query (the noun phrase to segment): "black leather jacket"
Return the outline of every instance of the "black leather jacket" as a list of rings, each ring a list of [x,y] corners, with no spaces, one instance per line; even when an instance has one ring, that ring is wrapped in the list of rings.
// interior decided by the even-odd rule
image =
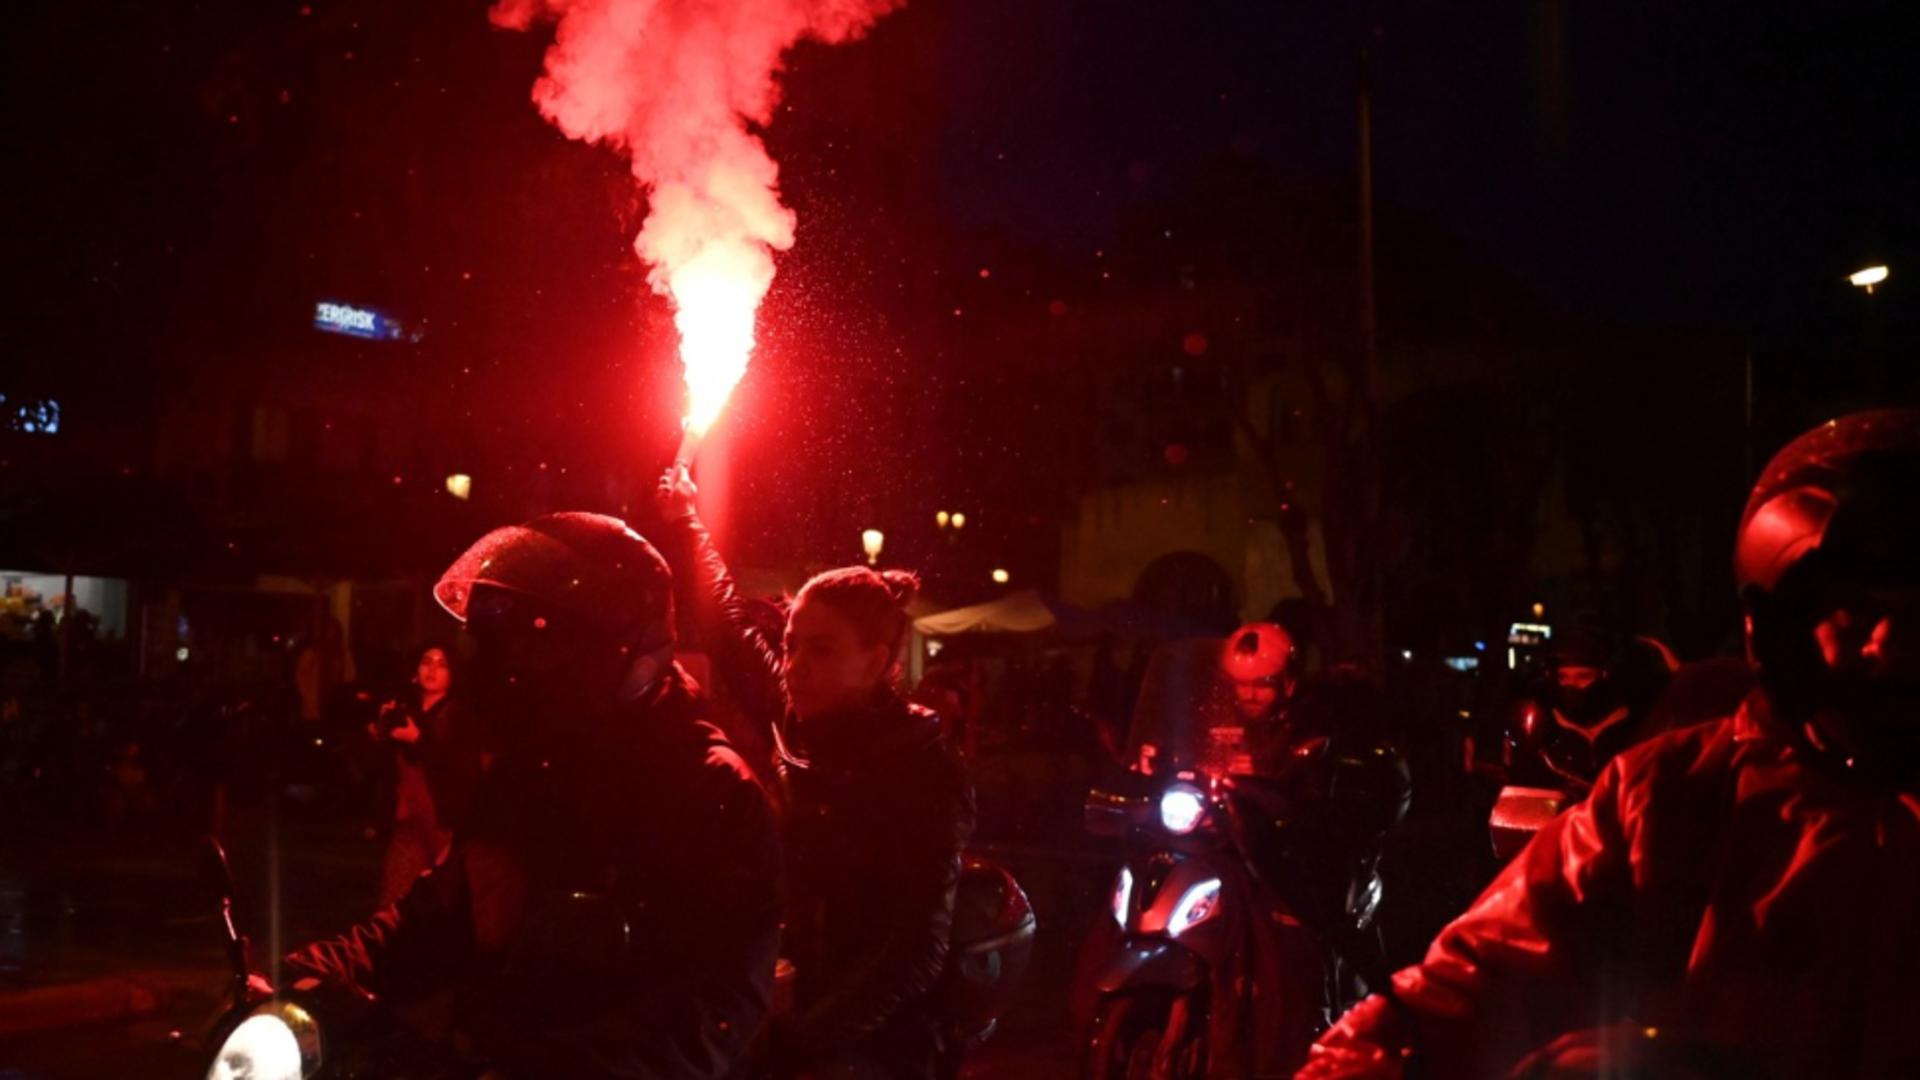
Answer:
[[[777,1023],[776,1054],[792,1065],[852,1056],[881,1066],[889,1076],[922,1075],[928,1068],[939,1039],[931,995],[944,969],[963,850],[976,818],[971,787],[945,741],[936,716],[887,692],[854,714],[813,720],[804,731],[786,714],[779,647],[757,622],[702,525],[691,517],[672,524],[666,540],[704,628],[716,675],[756,722],[769,726],[777,753],[771,766],[782,814],[788,893],[785,951],[797,968],[795,1015]]]
[[[452,991],[456,1025],[481,1059],[506,1076],[726,1077],[735,1069],[769,1009],[778,930],[778,843],[765,795],[717,730],[700,719],[703,707],[678,669],[650,701],[582,721],[576,735],[540,752],[505,752],[480,782],[446,860],[419,880],[397,904],[338,937],[318,942],[287,958],[290,981],[308,975],[349,982],[397,1003]]]
[[[1404,818],[1411,801],[1410,771],[1395,747],[1377,729],[1380,704],[1363,686],[1316,686],[1303,689],[1271,723],[1251,734],[1258,775],[1238,780],[1245,802],[1236,802],[1235,829],[1262,875],[1299,915],[1339,948],[1343,938],[1369,926],[1379,897],[1378,868],[1383,836]]]

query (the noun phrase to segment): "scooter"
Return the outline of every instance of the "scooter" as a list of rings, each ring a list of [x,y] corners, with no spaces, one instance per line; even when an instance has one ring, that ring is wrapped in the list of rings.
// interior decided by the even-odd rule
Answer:
[[[1129,854],[1112,885],[1110,946],[1092,970],[1093,1009],[1084,1040],[1082,1075],[1086,1080],[1205,1077],[1230,1064],[1240,1075],[1253,1075],[1264,1061],[1288,1061],[1302,1054],[1326,1019],[1330,952],[1315,933],[1259,882],[1279,871],[1270,833],[1282,810],[1277,793],[1258,777],[1217,777],[1189,768],[1164,777],[1135,771],[1089,796],[1084,812],[1089,833],[1129,840]],[[1361,924],[1369,924],[1380,897],[1376,877],[1353,911]],[[1273,958],[1273,967],[1261,971],[1259,958]]]
[[[217,891],[230,974],[230,1005],[212,1027],[205,1044],[216,1048],[202,1071],[207,1080],[444,1080],[481,1075],[482,1067],[418,1036],[373,997],[353,987],[326,983],[275,988],[253,973],[249,942],[235,924],[236,890],[224,848],[209,837],[208,873]],[[987,859],[968,857],[959,882],[952,948],[938,994],[947,1054],[940,1064],[942,1076],[957,1076],[965,1054],[990,1038],[1029,964],[1037,924],[1030,903],[1010,873]],[[629,938],[628,929],[617,907],[602,897],[576,893],[545,921],[564,951],[603,955]],[[775,998],[790,997],[794,971],[785,963],[776,973]]]
[[[208,1080],[467,1080],[482,1074],[482,1068],[418,1036],[371,995],[355,988],[328,983],[296,983],[290,987],[272,987],[252,969],[250,941],[239,931],[235,920],[236,890],[225,850],[209,837],[208,875],[216,886],[230,974],[228,1007],[212,1026],[203,1045],[214,1048],[201,1073]]]
[[[309,1080],[318,1076],[332,1054],[333,1024],[330,1020],[324,1044],[319,1013],[360,1013],[360,1005],[349,1002],[344,1010],[323,1005],[311,995],[276,992],[252,972],[250,942],[238,929],[235,919],[236,889],[227,855],[219,841],[209,836],[208,874],[217,890],[225,948],[230,970],[229,991],[230,1005],[213,1026],[206,1043],[215,1048],[202,1073],[209,1080]],[[335,1070],[326,1075],[345,1076],[354,1074]]]

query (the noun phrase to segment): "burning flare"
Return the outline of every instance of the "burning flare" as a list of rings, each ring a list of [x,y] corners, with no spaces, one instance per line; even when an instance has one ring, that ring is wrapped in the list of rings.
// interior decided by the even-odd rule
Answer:
[[[775,76],[786,48],[807,37],[831,43],[853,39],[905,0],[497,0],[490,14],[494,24],[523,31],[542,18],[558,23],[532,96],[545,117],[571,138],[608,144],[628,156],[635,179],[649,195],[649,214],[635,241],[636,252],[650,264],[649,284],[672,300],[690,398],[681,461],[713,423],[745,370],[754,342],[755,314],[775,275],[773,254],[793,245],[795,216],[777,197],[778,167],[748,125],[767,126],[780,96]]]

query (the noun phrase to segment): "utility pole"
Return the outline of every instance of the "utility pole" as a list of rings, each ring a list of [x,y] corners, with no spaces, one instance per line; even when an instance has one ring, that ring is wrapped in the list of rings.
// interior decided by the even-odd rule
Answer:
[[[1352,391],[1358,399],[1348,411],[1352,423],[1348,431],[1359,472],[1356,511],[1348,521],[1356,563],[1350,596],[1343,599],[1351,608],[1359,657],[1370,669],[1385,655],[1384,618],[1382,610],[1384,569],[1380,564],[1379,524],[1381,488],[1381,448],[1379,407],[1379,367],[1377,333],[1372,128],[1372,72],[1375,26],[1372,0],[1362,0],[1358,58],[1357,113],[1358,273],[1361,343],[1360,369]]]

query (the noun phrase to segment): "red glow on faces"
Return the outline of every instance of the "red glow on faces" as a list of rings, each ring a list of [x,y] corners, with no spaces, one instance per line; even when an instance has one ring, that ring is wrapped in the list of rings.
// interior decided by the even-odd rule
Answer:
[[[1581,690],[1589,688],[1598,680],[1600,673],[1596,667],[1582,665],[1562,665],[1555,669],[1556,682],[1561,687],[1567,689]]]

